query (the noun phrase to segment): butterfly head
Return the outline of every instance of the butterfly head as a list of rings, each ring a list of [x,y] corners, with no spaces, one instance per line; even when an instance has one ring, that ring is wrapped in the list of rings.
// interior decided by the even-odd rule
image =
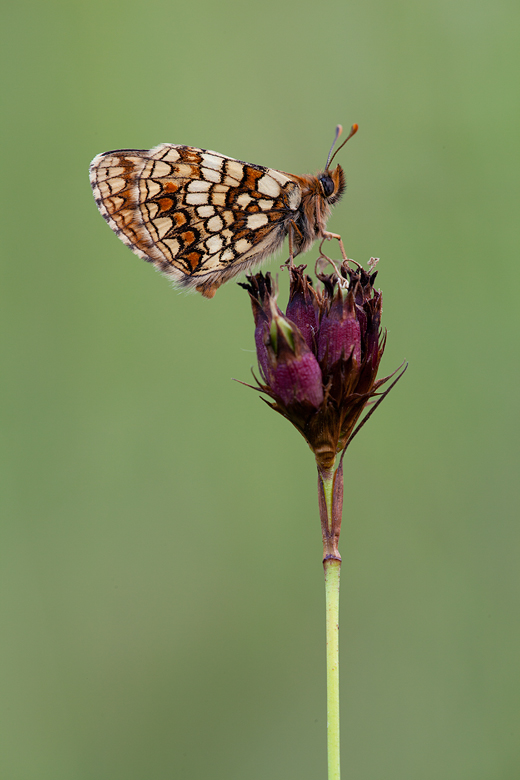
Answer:
[[[345,189],[345,176],[343,170],[339,164],[334,170],[327,169],[318,175],[318,180],[322,197],[331,205],[335,204],[341,197]]]

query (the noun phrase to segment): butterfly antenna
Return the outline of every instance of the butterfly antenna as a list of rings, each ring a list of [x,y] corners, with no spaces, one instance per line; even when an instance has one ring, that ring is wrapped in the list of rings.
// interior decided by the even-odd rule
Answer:
[[[342,131],[342,126],[338,125],[336,129],[336,134],[328,156],[326,165],[325,170],[328,170],[337,153],[340,151],[347,142],[358,130],[358,125],[356,123],[352,125],[350,132],[348,136],[338,148],[332,156],[332,152],[337,141]]]
[[[324,170],[328,170],[329,164],[330,159],[335,145],[343,130],[342,125],[337,125],[334,139],[327,157],[327,162]]]

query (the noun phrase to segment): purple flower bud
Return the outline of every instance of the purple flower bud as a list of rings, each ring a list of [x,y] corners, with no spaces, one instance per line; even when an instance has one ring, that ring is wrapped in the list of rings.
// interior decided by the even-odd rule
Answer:
[[[294,324],[281,316],[274,316],[271,329],[272,339],[268,353],[272,363],[270,386],[272,396],[277,398],[289,410],[296,405],[298,409],[309,405],[315,409],[319,408],[324,399],[322,374],[319,364],[299,330]]]
[[[323,383],[321,370],[317,360],[297,326],[290,320],[283,316],[276,303],[276,296],[270,275],[257,274],[253,277],[248,277],[249,284],[241,284],[250,294],[255,322],[255,343],[261,376],[265,384],[261,386],[280,406],[286,408],[288,415],[293,414],[299,419],[319,407],[323,400]]]
[[[254,336],[255,340],[255,344],[260,371],[262,377],[265,381],[269,382],[271,378],[270,364],[267,347],[269,341],[270,323],[268,320],[260,321],[256,327]]]
[[[316,343],[316,338],[318,327],[318,302],[316,293],[312,287],[310,278],[304,274],[305,266],[291,266],[289,269],[291,277],[290,293],[288,307],[287,305],[286,315],[299,329],[310,349],[314,350]]]
[[[271,273],[248,277],[249,284],[239,284],[249,292],[250,296],[255,324],[255,343],[260,371],[263,379],[269,383],[271,376],[271,365],[267,350],[272,319],[272,303],[276,303],[276,296],[273,292],[273,283]],[[276,310],[281,314],[276,306]]]
[[[361,362],[361,334],[360,325],[356,313],[355,297],[352,291],[345,291],[339,284],[328,310],[323,313],[318,332],[318,359],[326,374],[341,360],[347,361],[351,356],[357,367]]]

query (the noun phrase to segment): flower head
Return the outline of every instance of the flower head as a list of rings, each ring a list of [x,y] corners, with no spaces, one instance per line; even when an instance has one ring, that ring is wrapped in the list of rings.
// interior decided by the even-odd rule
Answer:
[[[373,287],[377,272],[373,271],[376,261],[371,260],[370,274],[359,265],[352,269],[347,260],[330,275],[318,274],[321,285],[315,288],[310,277],[305,274],[305,266],[290,266],[290,295],[285,317],[277,305],[277,292],[270,274],[250,276],[247,284],[241,285],[249,291],[255,320],[255,340],[260,373],[259,389],[272,399],[270,406],[293,423],[307,441],[315,455],[319,471],[333,469],[337,454],[344,451],[359,428],[358,422],[364,410],[377,394],[381,401],[387,391],[381,395],[377,391],[390,377],[377,380],[377,373],[387,335],[381,331],[382,294]]]

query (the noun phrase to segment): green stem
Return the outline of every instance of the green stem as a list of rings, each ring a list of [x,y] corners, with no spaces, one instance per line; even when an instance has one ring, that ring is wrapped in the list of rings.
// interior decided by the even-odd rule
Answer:
[[[340,780],[340,747],[339,708],[339,590],[341,561],[334,559],[324,560],[326,596],[326,654],[327,676],[327,744],[328,766],[328,780]]]
[[[328,780],[340,780],[339,672],[339,594],[341,559],[337,546],[340,531],[343,489],[343,475],[341,462],[336,472],[318,468],[319,475],[318,482],[320,513],[322,525],[326,598],[326,648],[327,704],[327,736]]]

